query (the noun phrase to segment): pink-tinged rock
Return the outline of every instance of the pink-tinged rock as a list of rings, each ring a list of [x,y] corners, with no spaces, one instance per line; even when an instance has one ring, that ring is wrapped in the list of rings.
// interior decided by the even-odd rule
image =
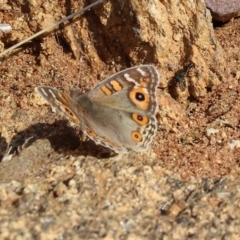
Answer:
[[[211,10],[213,19],[224,22],[228,21],[232,18],[235,17],[240,16],[240,0],[205,0],[206,6]]]

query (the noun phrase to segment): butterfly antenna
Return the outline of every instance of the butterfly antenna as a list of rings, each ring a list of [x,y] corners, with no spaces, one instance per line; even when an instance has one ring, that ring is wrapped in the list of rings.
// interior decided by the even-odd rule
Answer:
[[[97,0],[97,1],[89,5],[84,8],[83,8],[76,12],[54,23],[40,31],[24,40],[18,43],[7,49],[1,53],[0,54],[0,58],[7,54],[9,52],[29,41],[46,32],[50,30],[51,30],[57,26],[70,19],[88,10],[96,5],[100,4],[104,0]]]
[[[60,47],[63,54],[63,47],[61,45],[58,35],[57,31],[55,34],[57,42],[59,46],[59,49]]]

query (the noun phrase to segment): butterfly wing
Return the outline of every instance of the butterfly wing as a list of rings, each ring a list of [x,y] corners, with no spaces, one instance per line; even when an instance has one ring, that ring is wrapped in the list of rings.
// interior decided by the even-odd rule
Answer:
[[[141,116],[140,120],[138,120],[139,115],[134,115],[129,112],[106,107],[100,103],[95,103],[93,109],[87,113],[83,117],[85,125],[83,129],[84,133],[98,144],[102,145],[111,149],[117,152],[128,152],[129,150],[133,150],[137,152],[146,150],[151,142],[156,132],[157,128],[157,121],[155,116]],[[135,120],[134,122],[133,117]]]
[[[81,122],[82,116],[82,112],[81,108],[75,100],[70,96],[54,88],[49,87],[45,86],[39,86],[41,87],[36,87],[36,91],[44,98],[46,102],[50,104],[52,108],[57,110],[58,112],[62,114],[68,119],[78,124],[82,124]]]
[[[159,81],[159,77],[157,69],[149,64],[126,69],[115,74],[101,82],[96,86],[87,94],[92,101],[94,106],[97,106],[96,111],[99,111],[99,117],[90,117],[85,121],[89,130],[88,136],[96,142],[110,148],[117,152],[125,152],[130,149],[137,151],[143,151],[147,149],[155,134],[157,129],[156,113],[158,109],[158,105],[156,95],[156,91]],[[98,123],[101,126],[96,126],[96,119],[98,119]]]

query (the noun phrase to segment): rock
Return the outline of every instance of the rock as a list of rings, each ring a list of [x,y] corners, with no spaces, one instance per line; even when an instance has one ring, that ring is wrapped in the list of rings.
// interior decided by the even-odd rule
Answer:
[[[205,96],[208,90],[219,84],[224,77],[223,70],[226,64],[222,50],[214,35],[211,20],[211,16],[206,9],[204,0],[196,1],[180,1],[175,0],[163,2],[155,0],[153,1],[146,1],[142,0],[138,1],[131,0],[129,1],[114,1],[104,2],[86,13],[86,17],[79,17],[65,24],[62,31],[58,31],[59,39],[63,39],[68,46],[74,57],[78,60],[82,55],[88,64],[89,68],[93,69],[92,75],[100,75],[106,66],[116,72],[124,68],[140,64],[154,64],[160,72],[161,76],[160,86],[166,89],[175,76],[177,71],[183,67],[186,62],[192,61],[194,66],[184,79],[186,88],[180,89],[176,97],[181,101],[187,100],[190,95],[197,99]],[[11,39],[2,38],[3,44],[11,43],[13,39],[17,39],[16,34],[21,34],[29,36],[29,32],[35,33],[44,26],[60,19],[67,11],[64,5],[60,5],[54,2],[50,3],[43,8],[38,7],[45,2],[41,1],[36,5],[28,5],[31,3],[27,3],[26,7],[29,11],[29,19],[22,18],[22,24],[20,30],[12,32]],[[48,55],[56,51],[57,41],[53,35],[45,33],[41,46],[42,49],[41,53]],[[83,6],[75,2],[71,12],[75,12]],[[55,13],[50,19],[49,14],[50,9],[55,9]],[[14,27],[16,22],[12,22]]]
[[[235,17],[240,16],[240,1],[238,0],[205,0],[206,5],[211,11],[213,19],[223,22],[229,21],[231,18]]]
[[[131,0],[122,2],[115,1],[109,2],[103,5],[104,10],[94,9],[102,24],[104,38],[105,42],[100,37],[95,46],[104,57],[107,62],[111,60],[117,64],[126,65],[133,65],[141,63],[152,63],[156,65],[160,71],[161,79],[160,86],[164,88],[168,86],[178,70],[188,61],[192,61],[195,65],[191,70],[191,76],[187,75],[185,81],[188,81],[188,87],[184,90],[187,94],[178,94],[180,98],[186,99],[190,96],[197,98],[204,97],[208,89],[219,84],[224,75],[222,71],[225,65],[223,53],[221,48],[214,35],[211,21],[211,17],[205,6],[204,1],[168,1],[163,3],[158,1],[137,1]],[[108,48],[99,49],[103,44],[107,44]],[[217,66],[224,66],[221,69]]]

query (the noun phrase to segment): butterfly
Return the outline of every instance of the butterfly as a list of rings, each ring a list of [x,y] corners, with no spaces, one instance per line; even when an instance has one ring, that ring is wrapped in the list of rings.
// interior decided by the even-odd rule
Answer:
[[[158,105],[156,93],[160,78],[157,69],[151,65],[140,65],[120,71],[104,80],[91,89],[86,95],[77,89],[71,88],[69,94],[64,93],[52,87],[42,86],[37,87],[36,90],[50,105],[67,118],[80,126],[81,130],[91,139],[97,144],[111,149],[117,153],[125,153],[131,150],[138,152],[146,150],[152,141],[157,131],[157,123],[156,114],[158,110]]]

